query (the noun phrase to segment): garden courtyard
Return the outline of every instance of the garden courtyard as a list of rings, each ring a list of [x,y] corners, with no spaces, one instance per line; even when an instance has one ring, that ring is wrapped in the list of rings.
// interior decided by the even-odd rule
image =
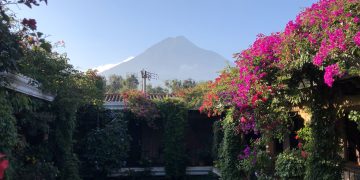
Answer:
[[[67,55],[56,51],[61,43],[54,43],[38,29],[36,20],[27,18],[19,20],[11,9],[12,5],[34,8],[48,4],[47,0],[22,0],[18,1],[0,0],[0,173],[0,180],[48,180],[57,179],[66,180],[89,179],[165,179],[222,180],[255,179],[360,180],[360,0],[321,0],[299,12],[295,19],[287,23],[282,31],[258,35],[248,48],[234,54],[234,65],[224,66],[216,78],[210,81],[180,80],[167,79],[165,86],[146,86],[146,81],[156,75],[142,71],[143,84],[140,91],[139,81],[135,75],[123,76],[114,75],[107,79],[95,70],[80,71],[70,64]]]

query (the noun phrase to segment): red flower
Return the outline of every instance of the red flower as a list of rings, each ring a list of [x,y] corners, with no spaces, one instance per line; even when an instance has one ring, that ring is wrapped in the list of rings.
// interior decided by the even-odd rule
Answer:
[[[309,155],[304,151],[301,151],[301,155],[304,159],[305,158]]]
[[[298,143],[298,147],[301,149],[303,146],[303,144],[302,143]]]
[[[241,123],[245,123],[246,121],[247,120],[243,117],[241,117],[240,121]]]
[[[36,20],[34,19],[27,19],[25,17],[21,23],[26,27],[28,27],[32,30],[36,30],[37,28],[36,24]]]
[[[5,170],[7,169],[9,165],[9,161],[7,160],[2,160],[0,163],[0,179],[3,179],[4,177]]]
[[[297,139],[298,141],[299,137],[298,134],[297,136],[296,134],[295,139]]]

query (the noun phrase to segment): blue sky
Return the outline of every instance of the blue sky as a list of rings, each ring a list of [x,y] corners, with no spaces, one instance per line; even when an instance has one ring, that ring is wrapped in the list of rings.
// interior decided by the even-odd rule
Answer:
[[[50,4],[30,9],[24,6],[12,7],[19,18],[25,17],[37,19],[38,29],[48,35],[50,40],[54,42],[61,40],[65,41],[66,47],[57,50],[67,52],[71,64],[78,68],[83,70],[105,64],[120,62],[130,56],[136,56],[152,45],[168,37],[183,35],[200,47],[209,50],[215,51],[232,62],[232,54],[247,48],[255,39],[257,34],[261,33],[266,34],[283,30],[288,21],[294,19],[299,12],[317,1],[311,0],[103,0],[99,1],[91,0],[48,0]]]

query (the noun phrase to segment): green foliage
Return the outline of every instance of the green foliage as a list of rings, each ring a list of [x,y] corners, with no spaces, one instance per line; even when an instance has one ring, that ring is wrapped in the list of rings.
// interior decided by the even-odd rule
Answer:
[[[172,80],[167,80],[165,81],[165,85],[169,90],[171,93],[175,93],[179,90],[184,89],[191,88],[195,87],[197,83],[192,79],[190,77],[189,79],[183,80],[174,79]]]
[[[351,111],[350,112],[348,116],[349,120],[356,122],[358,124],[358,128],[360,131],[360,112],[358,111],[353,110]]]
[[[106,84],[106,92],[109,93],[118,93],[129,90],[134,90],[138,88],[139,82],[135,74],[131,74],[127,75],[124,79],[122,76],[113,74],[109,77]]]
[[[282,153],[278,155],[276,161],[275,165],[276,175],[285,180],[292,179],[303,179],[305,174],[305,161],[304,157],[301,156],[300,151],[296,150],[290,150]]]
[[[86,159],[86,166],[88,174],[87,175],[91,174],[98,179],[101,178],[106,178],[108,174],[111,170],[120,168],[125,165],[125,161],[128,156],[130,138],[128,134],[127,121],[121,113],[116,113],[111,121],[102,128],[98,128],[91,131],[86,139],[85,152],[84,156]]]
[[[123,76],[119,76],[114,74],[110,76],[107,82],[106,89],[107,93],[119,93],[120,91],[123,87],[123,81],[124,81],[122,77]]]
[[[150,94],[168,94],[168,90],[167,89],[160,86],[154,86],[154,88],[151,84],[147,84],[146,88],[146,92]]]
[[[210,81],[205,88],[203,98],[203,102],[200,108],[198,109],[202,112],[207,112],[208,116],[212,115],[217,116],[221,115],[226,112],[229,107],[236,107],[236,105],[232,103],[233,97],[229,94],[233,94],[235,92],[235,88],[229,85],[230,83],[231,85],[234,80],[238,80],[239,72],[238,68],[228,66],[222,70],[220,76],[213,82]]]
[[[185,176],[186,166],[185,141],[185,136],[187,120],[187,109],[185,103],[177,99],[166,99],[157,102],[159,109],[161,113],[161,117],[163,121],[164,135],[164,155],[165,169],[167,177],[173,179],[177,179],[181,178]]]
[[[126,76],[124,80],[123,87],[124,85],[123,90],[131,90],[138,89],[139,82],[135,74],[130,74],[126,75]]]
[[[10,103],[7,99],[6,91],[2,89],[0,89],[0,140],[1,138],[0,145],[0,152],[6,153],[10,153],[12,149],[16,145],[17,141],[17,136],[16,120],[12,113],[12,107]]]
[[[240,156],[239,156],[241,159],[239,163],[239,169],[241,169],[246,175],[250,179],[255,177],[260,180],[264,180],[273,179],[274,177],[274,163],[271,157],[266,151],[265,145],[268,140],[263,138],[258,138],[255,142],[249,143],[252,145],[250,146],[246,145],[246,146]],[[247,153],[246,149],[248,149]]]
[[[78,163],[76,158],[73,153],[73,133],[75,129],[77,103],[73,101],[70,97],[58,97],[54,107],[54,111],[57,117],[55,121],[56,126],[55,127],[55,144],[56,152],[57,156],[55,160],[56,164],[60,169],[60,179],[80,179],[78,169]]]
[[[43,179],[50,180],[56,180],[56,177],[57,179],[59,173],[58,169],[53,163],[49,162],[43,162],[39,161],[41,162],[36,162],[28,164],[23,166],[16,172],[15,179],[30,180],[39,180]]]
[[[220,155],[218,163],[221,173],[221,178],[225,180],[236,180],[240,178],[238,177],[242,177],[242,173],[238,167],[239,163],[238,156],[240,154],[241,150],[241,138],[234,130],[236,126],[235,122],[233,119],[233,114],[232,116],[233,111],[231,108],[227,113],[226,117],[222,122],[222,126],[224,130],[224,135],[221,147],[219,151]]]
[[[106,92],[109,93],[118,93],[130,90],[134,90],[138,89],[139,82],[135,74],[130,74],[125,77],[125,78],[119,75],[115,75],[115,74],[109,77],[106,84]]]
[[[304,144],[302,148],[304,151],[309,152],[311,149],[314,143],[314,136],[312,135],[312,131],[309,125],[306,125],[305,127],[301,129],[297,132],[299,139],[300,140],[303,142],[304,142]]]
[[[340,150],[338,137],[335,134],[335,124],[336,112],[331,105],[325,109],[323,104],[329,99],[323,97],[327,94],[318,89],[319,94],[315,94],[311,109],[312,113],[311,121],[310,125],[313,142],[309,147],[310,154],[307,160],[306,169],[306,174],[305,179],[341,179],[341,158],[339,155]]]
[[[262,135],[262,140],[268,142],[273,141],[274,137],[276,139],[282,140],[285,134],[289,133],[289,129],[288,129],[291,125],[291,119],[289,116],[291,110],[289,104],[282,101],[284,93],[279,92],[279,93],[267,101],[268,102],[259,103],[256,109],[254,109],[254,113],[255,119],[257,119],[256,123],[256,127]]]
[[[102,104],[102,99],[104,91],[104,80],[100,77],[96,76],[95,72],[91,71],[84,73],[76,71],[72,66],[68,64],[68,60],[65,56],[59,55],[56,53],[48,52],[40,48],[36,48],[32,51],[27,51],[26,56],[20,65],[21,70],[24,74],[37,80],[42,84],[42,88],[53,93],[57,94],[55,101],[52,104],[52,111],[56,117],[54,121],[52,138],[54,138],[54,148],[56,153],[55,160],[55,165],[60,168],[60,179],[79,179],[78,161],[76,156],[73,151],[73,133],[76,127],[76,112],[78,108],[86,104]]]
[[[131,90],[123,92],[123,96],[125,104],[126,104],[126,108],[132,112],[138,119],[146,121],[149,127],[152,127],[157,128],[157,121],[159,118],[159,110],[155,103],[152,100],[148,99],[144,93],[136,90]]]
[[[258,150],[256,154],[255,173],[256,175],[259,180],[265,180],[274,179],[274,166],[273,161],[268,153],[264,150]]]
[[[359,57],[360,37],[358,17],[360,5],[359,1],[350,1],[344,0],[328,1],[324,0],[316,3],[299,14],[295,21],[290,21],[283,32],[272,34],[268,36],[260,35],[254,43],[247,49],[235,55],[237,67],[235,70],[238,74],[223,72],[209,87],[209,91],[201,109],[207,111],[209,115],[218,114],[229,108],[237,108],[240,113],[235,113],[234,120],[239,122],[238,127],[242,128],[246,125],[261,134],[261,139],[268,143],[275,138],[281,140],[284,134],[288,134],[291,127],[291,112],[304,106],[308,106],[311,113],[311,123],[299,133],[300,141],[305,141],[304,151],[301,151],[302,155],[307,156],[305,179],[341,179],[341,173],[342,167],[339,155],[339,140],[335,130],[337,113],[335,97],[343,95],[340,88],[346,88],[339,79],[359,75]],[[251,154],[254,158],[247,161],[244,169],[254,169],[259,172],[258,162],[251,164],[251,160],[259,160],[258,155]],[[244,118],[247,112],[253,118]],[[241,132],[244,136],[249,135],[245,128],[245,132]],[[227,137],[226,125],[225,129],[224,142]],[[253,124],[248,123],[248,119],[253,119]],[[356,114],[352,113],[351,118],[355,119]],[[254,149],[254,142],[249,142]],[[249,149],[245,149],[248,155]],[[257,149],[258,153],[263,151]],[[342,45],[336,46],[337,43]]]
[[[69,59],[65,55],[61,55],[53,51],[52,46],[49,42],[44,39],[43,33],[36,31],[36,21],[32,19],[24,19],[21,23],[16,21],[13,15],[7,15],[7,5],[20,3],[30,7],[39,5],[41,1],[35,0],[13,1],[0,0],[0,29],[1,33],[0,42],[0,72],[4,71],[23,74],[38,81],[40,88],[57,96],[53,103],[46,102],[10,91],[0,90],[0,152],[6,154],[11,166],[6,173],[7,179],[79,179],[78,165],[78,161],[73,149],[74,138],[73,133],[76,127],[76,111],[85,104],[102,105],[104,90],[104,80],[94,72],[90,71],[83,73],[76,70],[68,63]],[[0,85],[6,84],[6,79],[0,77]]]
[[[11,162],[12,168],[8,170],[6,174],[10,175],[8,179],[37,179],[34,177],[49,179],[54,179],[59,173],[57,167],[55,166],[52,158],[53,154],[50,149],[52,146],[48,142],[50,127],[55,117],[49,111],[49,105],[40,100],[18,93],[8,91],[6,97],[9,103],[13,108],[12,112],[17,122],[16,127],[18,131],[14,134],[18,137],[16,146],[12,150],[10,162]]]
[[[0,6],[0,30],[1,34],[0,39],[0,72],[7,71],[13,71],[17,70],[17,64],[19,60],[22,55],[22,51],[18,42],[21,39],[9,30],[13,26],[10,22],[12,17],[10,17],[7,15],[5,10]]]
[[[73,134],[76,127],[76,112],[79,107],[88,104],[102,104],[102,98],[103,90],[102,79],[97,77],[94,73],[90,71],[85,74],[75,72],[70,69],[69,74],[65,74],[62,81],[58,85],[62,85],[62,88],[57,90],[58,94],[54,103],[54,111],[56,115],[55,126],[55,135],[57,154],[56,163],[60,168],[61,173],[60,175],[62,179],[79,179],[78,161],[76,156],[73,151]]]
[[[212,156],[214,160],[218,160],[220,155],[219,152],[219,151],[221,148],[222,141],[224,134],[223,129],[222,131],[221,121],[215,121],[213,125],[213,139],[212,152]]]
[[[184,88],[180,88],[175,92],[176,96],[182,99],[187,105],[189,109],[199,109],[199,108],[202,104],[205,93],[208,91],[208,83],[198,83],[193,87]]]
[[[12,107],[10,103],[7,99],[7,92],[1,88],[0,89],[0,140],[0,153],[2,153],[6,154],[9,159],[12,160],[12,151],[14,150],[15,146],[18,142],[17,135],[16,120],[12,113]],[[8,170],[6,174],[6,179],[12,179],[13,172],[12,169],[14,167],[10,167],[10,171]]]

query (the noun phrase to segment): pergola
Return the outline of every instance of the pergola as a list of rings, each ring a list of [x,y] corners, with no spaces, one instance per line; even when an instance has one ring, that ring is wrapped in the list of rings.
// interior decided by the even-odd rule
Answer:
[[[7,88],[13,90],[20,93],[50,102],[54,100],[56,96],[52,94],[45,92],[40,89],[41,84],[37,81],[33,79],[26,76],[20,74],[16,74],[5,72],[0,72],[0,77],[6,79],[7,82],[1,85]]]

